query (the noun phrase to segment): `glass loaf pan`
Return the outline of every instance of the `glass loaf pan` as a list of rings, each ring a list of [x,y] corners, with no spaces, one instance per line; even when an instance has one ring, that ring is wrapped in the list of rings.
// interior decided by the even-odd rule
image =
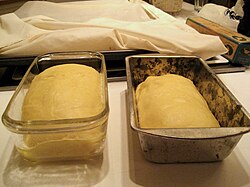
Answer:
[[[156,55],[140,55],[127,57],[126,62],[128,94],[129,117],[131,128],[138,133],[142,151],[146,159],[153,162],[160,163],[196,162],[206,162],[219,161],[224,159],[230,154],[241,138],[243,134],[250,131],[249,124],[249,115],[246,111],[233,95],[229,91],[216,75],[202,59],[195,57]],[[178,74],[190,79],[208,103],[210,109],[220,124],[221,128],[193,128],[169,129],[165,128],[161,129],[145,129],[141,128],[138,119],[138,114],[135,95],[135,91],[138,85],[151,75],[163,75],[168,73]]]
[[[69,160],[88,159],[94,156],[101,155],[103,151],[106,133],[109,110],[107,84],[107,78],[104,57],[102,54],[93,52],[66,52],[64,53],[52,53],[37,57],[30,66],[16,90],[9,103],[2,117],[3,123],[11,133],[16,147],[24,158],[36,162],[52,161]],[[69,63],[80,64],[92,67],[100,73],[102,95],[103,110],[98,114],[94,116],[82,118],[63,119],[55,120],[41,120],[23,121],[21,118],[23,101],[32,81],[36,75],[48,68],[56,65],[69,64]]]

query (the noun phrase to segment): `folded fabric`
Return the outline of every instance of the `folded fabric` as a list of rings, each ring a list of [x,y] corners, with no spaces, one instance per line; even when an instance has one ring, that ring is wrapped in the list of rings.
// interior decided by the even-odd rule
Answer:
[[[105,1],[87,1],[64,3],[56,3],[40,1],[27,2],[19,9],[16,12],[0,16],[0,52],[1,56],[23,56],[38,55],[50,52],[69,51],[78,51],[91,50],[100,51],[129,49],[143,49],[173,55],[195,55],[206,59],[226,52],[227,50],[217,36],[205,35],[199,33],[190,27],[171,16],[144,2],[111,1]]]
[[[216,23],[222,26],[226,27],[235,31],[237,31],[237,27],[239,23],[239,20],[236,19],[231,17],[230,14],[225,13],[230,9],[224,6],[218,5],[211,3],[207,3],[209,4],[204,5],[198,14],[198,16],[202,17],[206,19]]]

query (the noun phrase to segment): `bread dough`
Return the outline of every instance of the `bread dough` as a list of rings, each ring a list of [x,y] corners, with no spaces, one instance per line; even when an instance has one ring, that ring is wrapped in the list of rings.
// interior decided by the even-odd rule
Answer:
[[[24,101],[22,111],[22,120],[53,120],[58,119],[79,118],[83,118],[98,115],[104,108],[104,103],[102,99],[101,76],[96,70],[91,67],[83,65],[75,64],[66,64],[62,65],[58,65],[47,69],[38,75],[34,78],[26,95]]]
[[[104,93],[101,76],[96,70],[88,66],[75,64],[67,64],[63,65],[54,66],[45,70],[34,78],[25,97],[22,109],[22,120],[51,120],[77,118],[84,118],[94,116],[101,113],[104,109],[105,105],[103,97],[104,97]],[[28,134],[23,136],[23,141],[25,145],[24,149],[18,149],[21,154],[27,159],[34,161],[40,161],[82,159],[86,159],[95,155],[101,154],[103,149],[106,132],[107,118],[94,122],[95,128],[91,128],[82,130],[78,130],[70,132],[64,132],[48,134],[44,133],[38,134]]]
[[[136,98],[138,110],[139,118],[139,123],[141,128],[188,128],[211,127],[219,127],[219,123],[215,118],[209,108],[205,100],[195,87],[191,80],[179,75],[171,74],[160,76],[150,76],[136,88]]]
[[[24,149],[18,147],[18,150],[25,158],[31,161],[38,162],[50,161],[71,160],[84,159],[88,159],[91,157],[99,155],[102,153],[106,136],[106,130],[104,130],[107,125],[107,121],[106,121],[94,128],[82,131],[71,132],[48,134],[29,134],[23,136],[23,140],[25,145]]]

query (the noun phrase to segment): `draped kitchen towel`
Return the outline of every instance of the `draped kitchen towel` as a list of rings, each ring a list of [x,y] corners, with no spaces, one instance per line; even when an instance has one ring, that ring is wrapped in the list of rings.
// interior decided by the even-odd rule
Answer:
[[[39,55],[50,52],[91,50],[100,51],[130,49],[143,49],[171,55],[195,55],[205,59],[228,52],[219,38],[220,37],[201,34],[177,19],[155,7],[139,0],[133,2],[110,0],[99,0],[95,1],[84,1],[61,3],[55,3],[43,1],[31,1],[26,3],[15,12],[0,16],[0,56],[24,56]]]

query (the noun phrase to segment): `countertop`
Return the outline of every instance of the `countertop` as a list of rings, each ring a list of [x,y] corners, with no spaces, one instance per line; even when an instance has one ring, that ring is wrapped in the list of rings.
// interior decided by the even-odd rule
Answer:
[[[180,187],[184,186],[201,187],[223,187],[250,186],[250,134],[245,134],[230,155],[224,160],[220,162],[207,163],[169,164],[159,164],[151,163],[145,160],[141,151],[137,135],[129,126],[127,115],[126,92],[127,86],[126,82],[114,82],[108,83],[110,111],[107,133],[107,137],[103,156],[89,161],[44,164],[36,165],[23,160],[14,148],[10,134],[0,121],[0,186],[14,187],[19,186],[74,186],[121,187],[119,186],[130,187],[144,186],[151,187]],[[246,109],[250,114],[250,68],[244,72],[221,74],[218,76]],[[5,92],[0,92],[0,114],[2,114],[9,100],[14,91]]]
[[[137,135],[129,126],[127,115],[126,92],[127,86],[126,82],[113,82],[108,84],[110,108],[110,114],[108,123],[107,138],[103,155],[102,157],[85,162],[79,162],[59,163],[35,165],[23,160],[15,150],[11,139],[9,133],[1,123],[0,126],[0,186],[88,186],[109,187],[113,186],[118,187],[122,186],[127,187],[145,186],[152,187],[175,186],[173,187],[186,186],[220,187],[223,186],[231,187],[240,186],[250,186],[250,150],[249,148],[250,134],[245,134],[237,145],[232,153],[222,162],[206,163],[170,164],[159,164],[151,163],[145,160],[141,151]],[[250,96],[250,81],[250,71],[244,72],[218,75],[239,100],[250,113],[250,103],[247,98]],[[2,113],[13,92],[0,92],[0,113]]]

